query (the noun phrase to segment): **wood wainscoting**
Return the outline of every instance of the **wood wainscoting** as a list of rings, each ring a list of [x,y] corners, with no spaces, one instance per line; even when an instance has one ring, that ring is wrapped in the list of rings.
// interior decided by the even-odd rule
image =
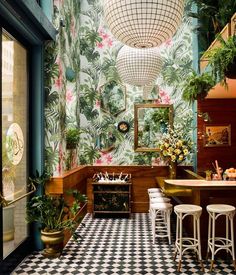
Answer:
[[[88,199],[87,206],[87,212],[91,213],[93,209],[92,200],[92,178],[94,174],[99,172],[106,173],[116,173],[131,174],[132,188],[131,204],[133,213],[139,213],[148,212],[149,204],[147,189],[154,187],[159,187],[155,177],[168,177],[169,173],[168,166],[133,166],[80,166],[62,175],[63,176],[53,177],[51,180],[46,186],[46,192],[52,194],[65,194],[66,190],[73,188],[75,188],[82,193],[87,195]],[[178,166],[177,175],[180,179],[183,175],[184,169],[191,169],[191,167],[182,166]]]
[[[169,174],[169,170],[168,166],[78,166],[78,167],[65,173],[61,176],[54,177],[47,183],[45,187],[46,193],[53,195],[62,195],[66,198],[67,197],[66,192],[69,189],[77,189],[83,194],[87,194],[87,203],[83,206],[78,214],[79,215],[83,216],[87,213],[92,213],[93,209],[92,192],[92,178],[94,174],[99,172],[106,173],[113,173],[131,174],[132,187],[131,196],[131,208],[133,213],[147,213],[149,208],[149,200],[147,192],[147,188],[159,187],[157,182],[156,177],[165,177],[167,178]],[[184,178],[184,169],[191,169],[191,167],[182,166],[178,166],[177,172],[177,176]],[[65,237],[64,246],[71,236],[70,236],[69,232],[66,232]]]

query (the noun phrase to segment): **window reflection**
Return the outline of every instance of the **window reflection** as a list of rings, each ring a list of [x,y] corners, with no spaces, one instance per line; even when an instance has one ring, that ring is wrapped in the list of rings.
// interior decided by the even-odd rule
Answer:
[[[3,30],[2,41],[2,185],[3,195],[6,200],[12,201],[26,192],[27,174],[27,156],[25,148],[27,133],[27,92],[28,88],[27,71],[27,50],[18,42]],[[12,205],[3,208],[3,254],[4,258],[16,248],[27,236],[27,225],[25,221],[25,211],[26,199],[23,199]]]

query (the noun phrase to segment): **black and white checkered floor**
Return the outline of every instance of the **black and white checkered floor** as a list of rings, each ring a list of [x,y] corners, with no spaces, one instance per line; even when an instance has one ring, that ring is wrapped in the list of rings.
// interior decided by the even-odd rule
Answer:
[[[151,229],[148,214],[140,213],[142,214],[132,214],[131,219],[123,218],[93,218],[91,214],[87,214],[84,219],[85,227],[81,226],[77,229],[83,237],[79,244],[69,241],[60,258],[54,259],[48,259],[43,257],[40,252],[35,253],[26,258],[16,269],[12,274],[14,275],[21,274],[41,275],[54,274],[58,275],[62,274],[73,275],[71,274],[81,275],[155,275],[159,274],[163,275],[167,274],[170,275],[178,274],[176,267],[177,263],[173,259],[173,245],[170,246],[164,237],[154,245],[152,244]],[[185,254],[182,266],[181,274],[203,274],[200,270],[199,264],[193,256]],[[231,262],[227,262],[218,260],[213,274],[227,274],[232,275],[236,273],[233,269]],[[209,271],[209,264],[205,265],[205,274],[211,274]]]

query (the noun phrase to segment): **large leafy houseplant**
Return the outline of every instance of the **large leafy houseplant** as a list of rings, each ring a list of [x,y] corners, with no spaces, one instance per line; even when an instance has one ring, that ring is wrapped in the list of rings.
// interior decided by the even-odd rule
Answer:
[[[74,233],[76,228],[77,222],[79,220],[75,219],[75,218],[81,206],[81,203],[84,203],[86,200],[86,196],[82,194],[77,190],[71,190],[67,192],[67,193],[73,196],[73,201],[71,205],[67,203],[63,196],[55,196],[46,194],[32,197],[32,198],[27,204],[27,222],[39,222],[41,225],[43,231],[53,232],[54,231],[63,230],[67,229]]]
[[[194,100],[200,99],[204,99],[207,95],[209,90],[214,87],[215,83],[215,82],[210,73],[203,73],[199,75],[195,72],[191,72],[193,73],[188,77],[184,83],[183,90],[182,98],[186,101],[187,101],[193,104]]]
[[[219,34],[216,38],[220,41],[221,45],[222,46],[213,48],[206,53],[205,57],[208,58],[208,63],[211,68],[213,77],[216,82],[221,82],[222,85],[227,87],[226,78],[226,77],[235,78],[236,74],[235,75],[235,76],[231,74],[231,70],[234,71],[235,67],[231,68],[236,62],[236,37],[235,35],[230,37],[226,40],[224,40]]]
[[[75,232],[79,221],[81,217],[77,215],[82,203],[86,202],[86,197],[77,190],[71,190],[66,193],[73,196],[73,200],[69,205],[66,201],[63,196],[55,196],[44,194],[45,195],[34,196],[27,204],[27,215],[26,219],[28,223],[36,222],[40,223],[41,227],[41,240],[45,243],[46,247],[43,252],[44,256],[49,257],[56,257],[60,255],[62,250],[62,244],[64,237],[64,231],[69,230],[72,235],[74,240],[77,240],[80,236]]]

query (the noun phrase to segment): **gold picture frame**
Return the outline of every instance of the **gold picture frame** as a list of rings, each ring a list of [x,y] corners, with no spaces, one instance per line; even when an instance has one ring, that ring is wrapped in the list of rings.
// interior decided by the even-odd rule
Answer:
[[[205,147],[216,147],[231,146],[231,125],[229,124],[217,124],[213,125],[205,125],[204,144]]]

